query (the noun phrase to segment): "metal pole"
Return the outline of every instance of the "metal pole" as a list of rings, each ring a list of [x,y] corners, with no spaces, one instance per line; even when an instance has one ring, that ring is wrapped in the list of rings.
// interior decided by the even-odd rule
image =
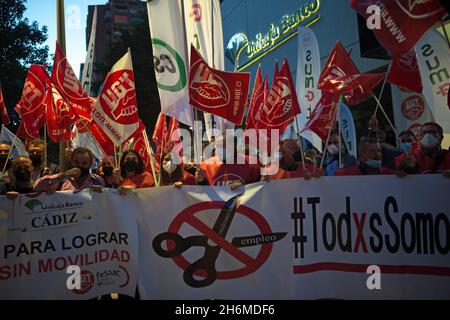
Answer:
[[[392,66],[392,60],[391,60],[388,66],[388,68],[383,82],[382,86],[379,96],[378,100],[379,99],[381,99],[387,80],[388,75],[390,70]],[[375,110],[373,116],[376,117],[378,109],[378,105],[377,105]]]
[[[302,141],[299,128],[298,120],[296,116],[294,116],[295,120],[295,122],[298,134],[297,135],[298,142],[300,147],[301,156],[303,169],[305,172],[306,168],[305,165],[304,154],[303,150]]]
[[[371,96],[374,98],[383,114],[394,132],[396,137],[399,144],[400,145],[401,145],[401,141],[397,132],[395,128],[389,118],[387,114],[381,104],[377,97],[375,95]]]
[[[56,0],[56,5],[57,27],[57,40],[60,45],[64,55],[66,55],[66,49],[65,26],[65,19],[64,0]],[[59,156],[59,166],[61,171],[65,171],[65,156],[66,142],[60,142],[59,147],[60,145]]]

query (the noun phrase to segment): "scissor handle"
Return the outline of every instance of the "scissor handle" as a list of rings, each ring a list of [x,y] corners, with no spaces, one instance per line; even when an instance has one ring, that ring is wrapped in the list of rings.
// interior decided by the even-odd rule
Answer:
[[[192,287],[196,288],[205,287],[213,283],[217,278],[217,272],[215,268],[215,263],[220,251],[220,246],[214,247],[206,247],[205,255],[185,269],[183,276],[185,283]],[[198,279],[204,275],[196,275],[197,279],[194,276],[196,272],[201,271],[199,270],[203,270],[206,275],[204,279]]]
[[[171,258],[179,255],[186,250],[189,246],[183,237],[176,233],[170,232],[165,232],[160,234],[155,237],[152,243],[153,248],[156,253],[162,257]],[[168,250],[164,249],[162,245],[164,241],[168,240],[172,240],[175,244],[172,250]]]

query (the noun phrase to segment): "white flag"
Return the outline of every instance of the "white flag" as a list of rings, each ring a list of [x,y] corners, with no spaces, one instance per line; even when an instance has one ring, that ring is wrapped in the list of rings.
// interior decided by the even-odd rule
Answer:
[[[339,127],[345,144],[347,148],[349,154],[357,158],[357,141],[355,125],[354,121],[353,116],[349,108],[346,104],[341,102],[339,105],[340,116],[339,119]]]
[[[101,92],[92,111],[92,118],[98,125],[109,137],[113,141],[116,146],[119,146],[129,138],[140,126],[134,80],[134,74],[132,64],[131,52],[129,51],[114,65],[104,81]]]
[[[321,69],[319,48],[317,39],[314,33],[310,28],[299,26],[298,29],[298,60],[297,69],[296,88],[297,94],[302,111],[297,117],[300,131],[301,131],[309,119],[315,107],[321,98],[321,92],[317,87]],[[322,140],[314,133],[310,131],[304,131],[301,135],[312,143],[314,147],[321,152],[322,150]]]
[[[94,14],[93,19],[89,42],[88,50],[87,50],[85,63],[83,69],[81,81],[84,91],[91,97],[90,91],[91,89],[92,75],[94,59],[95,41],[96,36],[97,14],[97,6],[95,6]]]
[[[189,106],[188,81],[188,70],[187,49],[183,27],[182,20],[181,6],[179,0],[151,0],[147,5],[152,42],[153,52],[153,60],[161,104],[161,108],[163,113],[170,116],[187,125],[193,126],[193,109]]]
[[[187,44],[189,49],[191,42],[209,65],[214,68],[220,70],[224,70],[225,66],[224,59],[224,48],[221,13],[219,0],[184,0],[184,10],[186,29]],[[208,113],[204,113],[205,125],[208,138],[211,141],[212,136],[219,137],[226,128],[234,128],[234,125],[222,118]]]
[[[18,138],[17,139],[14,133],[13,133],[3,125],[2,124],[0,136],[0,141],[4,141],[11,145],[11,147],[14,140],[15,140],[14,146],[12,148],[11,154],[10,158],[15,158],[19,156],[24,156],[28,157],[28,153],[26,150],[25,146],[22,141]]]
[[[450,110],[447,104],[447,94],[450,87],[450,52],[446,40],[439,32],[432,28],[420,39],[415,48],[416,53],[423,85],[423,94],[436,122],[442,126],[445,133],[450,133]]]

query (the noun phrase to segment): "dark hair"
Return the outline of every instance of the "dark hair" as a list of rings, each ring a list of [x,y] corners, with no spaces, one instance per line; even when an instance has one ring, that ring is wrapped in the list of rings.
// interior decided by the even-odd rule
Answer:
[[[434,126],[442,137],[443,135],[443,129],[438,123],[434,122],[427,122],[422,125],[422,129],[424,126],[431,125],[429,126]]]
[[[10,146],[10,143],[4,140],[0,140],[0,145],[6,145]]]
[[[91,161],[90,162],[90,166],[93,164],[94,160],[94,156],[91,150],[87,148],[83,147],[78,147],[73,150],[70,159],[70,161],[73,165],[73,160],[76,154],[87,154],[89,157]]]
[[[126,177],[126,171],[124,166],[125,158],[127,155],[131,153],[135,155],[138,159],[138,168],[136,172],[134,173],[139,174],[144,173],[146,169],[144,162],[142,158],[138,152],[134,150],[128,150],[124,152],[120,161],[121,176],[124,178]]]
[[[416,135],[410,130],[408,129],[406,130],[405,130],[401,132],[400,131],[399,137],[403,136],[404,135],[409,135],[413,137],[415,139],[416,139]]]
[[[171,150],[166,150],[163,154],[161,158],[160,165],[159,176],[160,186],[165,186],[170,185],[183,179],[183,169],[182,165],[177,165],[177,169],[173,172],[171,176],[163,169],[163,164],[165,157],[169,154],[171,154]]]
[[[39,139],[34,139],[28,142],[28,147],[32,145],[41,145],[45,146],[45,142],[43,140]]]
[[[364,145],[371,144],[379,143],[377,139],[368,137],[362,137],[360,141],[358,147],[358,156],[361,156]]]

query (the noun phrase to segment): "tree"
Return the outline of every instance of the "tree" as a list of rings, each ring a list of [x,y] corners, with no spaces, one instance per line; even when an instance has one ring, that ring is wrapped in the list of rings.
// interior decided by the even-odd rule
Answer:
[[[28,68],[32,64],[46,64],[48,57],[48,46],[44,45],[47,38],[47,26],[40,27],[36,21],[31,22],[26,18],[22,18],[26,8],[26,0],[0,0],[0,80],[6,105],[13,123],[19,124],[19,116],[11,110],[19,100],[21,95]]]
[[[161,109],[154,69],[150,33],[147,14],[146,13],[132,20],[133,22],[118,30],[111,40],[103,63],[94,63],[94,70],[103,74],[102,80],[106,77],[107,73],[111,68],[127,51],[130,47],[132,58],[139,115],[148,130],[152,130]],[[93,83],[94,92],[98,92],[101,83]]]

